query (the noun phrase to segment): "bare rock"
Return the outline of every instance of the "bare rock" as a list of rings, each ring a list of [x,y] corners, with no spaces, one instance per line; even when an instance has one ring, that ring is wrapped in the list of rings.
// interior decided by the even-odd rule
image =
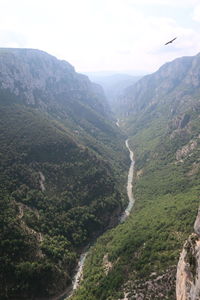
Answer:
[[[189,237],[185,244],[183,249],[181,253],[177,269],[176,282],[176,300],[196,300],[200,299],[200,239],[197,234],[193,233]]]
[[[194,231],[199,237],[200,235],[200,207],[198,211],[198,212],[194,225]]]

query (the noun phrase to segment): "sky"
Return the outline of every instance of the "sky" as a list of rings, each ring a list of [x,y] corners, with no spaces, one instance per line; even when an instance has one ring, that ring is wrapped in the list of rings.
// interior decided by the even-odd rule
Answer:
[[[55,0],[0,0],[0,47],[31,48],[43,50],[72,64],[78,72],[110,71],[123,72],[148,73],[156,71],[161,65],[178,57],[198,54],[200,50],[200,0]],[[178,37],[173,43],[165,46],[166,41]]]

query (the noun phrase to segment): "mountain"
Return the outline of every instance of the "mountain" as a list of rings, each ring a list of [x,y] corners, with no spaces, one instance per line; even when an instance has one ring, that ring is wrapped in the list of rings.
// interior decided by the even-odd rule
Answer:
[[[125,137],[113,122],[110,116],[109,108],[102,90],[98,85],[91,83],[86,76],[76,73],[73,67],[68,63],[60,60],[42,51],[30,49],[0,49],[0,122],[1,126],[0,153],[1,160],[0,173],[0,200],[1,204],[0,221],[0,244],[1,278],[0,299],[49,299],[63,292],[71,282],[79,254],[84,247],[106,229],[116,224],[123,209],[127,202],[125,191],[122,187],[125,181],[124,175],[127,167],[128,157],[124,144]]]
[[[123,93],[125,89],[137,81],[142,77],[140,76],[134,76],[126,74],[120,74],[120,73],[104,76],[106,75],[103,76],[97,73],[98,74],[93,73],[95,74],[90,74],[88,75],[91,80],[99,84],[103,87],[104,90],[109,103],[113,111],[115,111],[115,110],[118,105],[118,100],[119,98]]]
[[[169,107],[169,103],[173,113],[178,109],[177,113],[185,109],[190,107],[196,97],[198,99],[199,91],[199,68],[200,54],[193,57],[185,57],[179,58],[162,66],[158,71],[153,74],[145,76],[135,84],[127,88],[121,99],[120,109],[122,114],[130,115],[131,113],[136,114],[142,110],[149,109],[155,110],[156,106]]]
[[[199,160],[200,152],[200,103],[199,99],[200,91],[200,54],[193,57],[183,57],[166,64],[153,74],[144,77],[128,88],[120,98],[117,110],[120,125],[128,135],[130,147],[134,150],[135,168],[133,187],[135,199],[135,206],[128,220],[100,237],[90,252],[85,265],[83,282],[72,300],[91,299],[171,299],[199,299],[199,285],[199,214],[195,223],[199,203],[200,177],[200,164]]]
[[[0,102],[5,103],[16,103],[26,105],[29,107],[42,111],[61,123],[68,128],[73,136],[99,154],[113,161],[114,154],[110,152],[114,151],[116,155],[120,155],[119,147],[116,137],[119,132],[114,123],[111,122],[110,110],[103,91],[100,86],[92,82],[84,75],[76,73],[73,67],[67,62],[58,60],[54,57],[42,51],[27,49],[0,49],[0,64],[1,68],[0,79],[1,83],[0,96]],[[114,164],[123,160],[115,160]],[[106,147],[101,146],[106,142]]]

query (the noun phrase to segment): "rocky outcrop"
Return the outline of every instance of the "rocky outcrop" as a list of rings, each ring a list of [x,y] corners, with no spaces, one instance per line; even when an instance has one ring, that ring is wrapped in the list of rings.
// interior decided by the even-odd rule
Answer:
[[[176,155],[176,160],[180,161],[189,156],[192,155],[193,150],[198,146],[196,145],[198,145],[196,140],[191,140],[188,144],[182,147],[181,149],[177,150]]]
[[[200,207],[198,211],[198,212],[194,225],[194,230],[196,234],[200,236]]]
[[[176,281],[176,300],[196,300],[200,299],[200,234],[200,210],[199,210],[194,226],[195,233],[191,234],[188,239],[185,243],[179,259],[177,270]]]
[[[106,275],[108,275],[109,271],[111,270],[113,266],[112,262],[109,261],[109,259],[108,254],[105,254],[103,258],[103,268]]]
[[[176,271],[175,267],[172,267],[168,269],[162,274],[158,274],[154,272],[150,275],[148,280],[141,279],[139,280],[129,281],[125,284],[124,289],[124,299],[131,300],[133,299],[138,300],[146,300],[159,299],[157,300],[166,299],[174,299],[176,295],[172,294],[173,288],[172,289],[173,286],[175,291],[175,277]]]
[[[191,117],[190,114],[187,113],[179,115],[172,119],[170,123],[169,124],[169,129],[172,130],[182,129],[185,128],[190,120]],[[174,113],[172,110],[172,114]]]

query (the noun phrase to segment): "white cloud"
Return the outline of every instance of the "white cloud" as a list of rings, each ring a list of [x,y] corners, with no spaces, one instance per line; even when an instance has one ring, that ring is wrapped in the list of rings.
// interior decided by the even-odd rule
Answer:
[[[161,8],[163,16],[163,5],[174,6],[178,6],[177,13],[178,15],[182,5],[186,7],[194,8],[197,1],[193,0],[113,0],[43,0],[20,0],[16,1],[10,0],[0,0],[0,45],[9,47],[13,45],[20,47],[28,47],[41,49],[68,61],[74,65],[77,69],[82,71],[103,70],[118,70],[139,69],[152,71],[166,61],[182,55],[186,55],[195,54],[200,48],[199,39],[199,35],[192,26],[187,28],[179,25],[176,19],[166,18],[161,18],[159,13]],[[147,3],[155,6],[158,12],[153,17],[144,13],[139,5]],[[168,47],[164,47],[164,42],[178,35],[178,39],[173,44]],[[159,8],[155,5],[159,4]]]
[[[20,34],[15,33],[17,32],[7,31],[1,30],[0,33],[0,45],[2,45],[8,47],[26,47],[27,41],[26,37]]]
[[[199,3],[199,0],[166,0],[139,0],[141,1],[135,0],[126,0],[133,4],[139,4],[137,3],[144,5],[158,5],[163,6],[184,7],[189,7],[193,6],[198,3]]]
[[[197,5],[194,10],[193,15],[193,20],[199,22],[200,22],[200,5]]]

